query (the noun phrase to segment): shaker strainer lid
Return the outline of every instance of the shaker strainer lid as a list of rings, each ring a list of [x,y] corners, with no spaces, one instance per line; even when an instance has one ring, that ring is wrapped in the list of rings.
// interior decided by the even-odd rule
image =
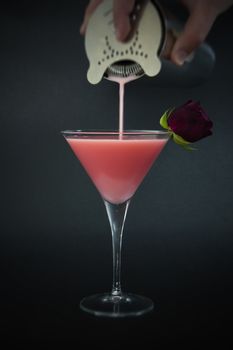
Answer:
[[[161,63],[158,56],[164,36],[164,26],[162,18],[158,9],[151,1],[146,1],[146,5],[142,8],[141,1],[137,1],[131,16],[132,23],[137,22],[137,26],[129,40],[123,43],[118,41],[116,38],[113,20],[113,0],[104,0],[98,7],[91,17],[87,29],[85,39],[85,48],[90,64],[87,76],[90,83],[97,84],[103,77],[114,76],[119,76],[126,77],[132,75],[139,76],[145,73],[149,76],[154,76],[158,74],[161,68]],[[142,10],[140,14],[140,22],[136,20],[140,10]]]

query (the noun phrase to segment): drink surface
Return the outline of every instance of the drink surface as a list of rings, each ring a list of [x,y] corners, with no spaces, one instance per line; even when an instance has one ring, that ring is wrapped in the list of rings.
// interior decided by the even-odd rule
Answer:
[[[160,139],[155,137],[137,138],[120,138],[109,137],[93,138],[89,137],[85,138],[72,138],[66,137],[67,141],[75,154],[85,169],[103,198],[109,202],[115,204],[122,203],[131,198],[165,145],[168,139]]]

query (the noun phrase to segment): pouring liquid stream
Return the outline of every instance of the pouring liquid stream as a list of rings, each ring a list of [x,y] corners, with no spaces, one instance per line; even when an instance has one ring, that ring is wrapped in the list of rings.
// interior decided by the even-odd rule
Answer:
[[[122,139],[123,134],[124,130],[124,100],[125,88],[125,84],[134,80],[138,79],[138,76],[134,75],[126,77],[114,76],[110,76],[109,75],[108,80],[115,82],[119,84],[119,139]]]

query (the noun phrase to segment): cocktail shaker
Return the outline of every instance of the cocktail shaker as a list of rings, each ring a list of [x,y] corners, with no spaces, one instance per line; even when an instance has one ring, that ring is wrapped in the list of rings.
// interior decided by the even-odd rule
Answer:
[[[158,1],[142,0],[137,0],[130,16],[131,26],[131,31],[125,42],[117,41],[113,18],[113,0],[103,0],[91,17],[88,24],[85,37],[85,49],[90,64],[87,74],[87,78],[90,83],[95,84],[99,83],[104,78],[110,78],[113,76],[125,77],[132,76],[140,77],[144,75],[150,77],[157,77],[152,81],[161,85],[178,85],[189,86],[196,85],[206,80],[211,73],[215,62],[215,56],[213,50],[205,43],[200,46],[187,60],[183,66],[179,67],[172,63],[168,58],[174,44],[182,29],[182,23],[173,17],[168,16],[166,11]]]

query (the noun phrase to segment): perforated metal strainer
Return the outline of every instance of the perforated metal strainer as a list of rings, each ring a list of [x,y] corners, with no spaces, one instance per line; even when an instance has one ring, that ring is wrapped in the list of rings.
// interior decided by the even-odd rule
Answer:
[[[85,42],[86,51],[90,64],[87,76],[89,83],[96,84],[104,77],[117,76],[127,77],[131,75],[140,76],[144,74],[150,76],[154,76],[158,74],[161,68],[161,63],[158,57],[164,37],[164,24],[160,12],[154,4],[150,1],[137,1],[131,14],[132,30],[127,41],[123,43],[118,41],[116,38],[113,20],[113,0],[104,0],[99,6],[90,19],[86,33]]]

